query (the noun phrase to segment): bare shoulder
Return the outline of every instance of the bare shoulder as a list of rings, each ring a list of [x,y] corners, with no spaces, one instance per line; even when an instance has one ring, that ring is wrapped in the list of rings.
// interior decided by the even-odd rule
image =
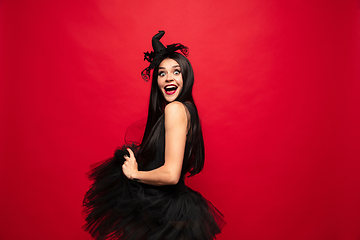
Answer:
[[[165,110],[165,118],[174,118],[184,120],[188,119],[187,118],[186,108],[181,102],[175,101],[166,105]]]
[[[166,105],[165,110],[165,114],[172,114],[170,115],[177,114],[181,114],[181,115],[186,113],[185,107],[181,102],[175,101],[173,102],[172,102]]]

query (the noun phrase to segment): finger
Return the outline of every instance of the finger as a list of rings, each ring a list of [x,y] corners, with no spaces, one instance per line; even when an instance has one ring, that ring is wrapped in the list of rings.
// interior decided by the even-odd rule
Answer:
[[[127,148],[128,152],[129,152],[130,158],[134,158],[134,154],[132,150],[129,148]]]

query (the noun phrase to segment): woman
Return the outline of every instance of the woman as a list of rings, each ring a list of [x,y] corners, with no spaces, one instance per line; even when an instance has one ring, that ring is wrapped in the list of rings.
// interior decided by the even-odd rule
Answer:
[[[113,157],[91,171],[90,178],[95,181],[86,194],[84,200],[85,211],[87,215],[85,228],[95,239],[131,239],[135,240],[144,239],[149,240],[172,239],[214,239],[216,234],[220,233],[223,223],[222,214],[209,202],[198,193],[185,186],[184,179],[187,174],[193,176],[202,170],[204,163],[204,146],[199,117],[192,95],[194,76],[191,65],[187,58],[187,47],[180,44],[173,44],[166,47],[160,42],[160,38],[164,35],[164,31],[160,31],[151,39],[154,51],[145,53],[145,59],[150,62],[150,66],[143,71],[142,75],[145,80],[149,79],[151,69],[153,69],[152,82],[147,123],[142,141],[139,146],[125,147],[116,151]],[[178,49],[185,55],[179,54]]]

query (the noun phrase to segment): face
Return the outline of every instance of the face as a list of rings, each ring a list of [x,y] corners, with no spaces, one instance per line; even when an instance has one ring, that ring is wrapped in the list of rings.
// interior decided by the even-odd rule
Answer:
[[[157,80],[159,88],[167,102],[171,102],[175,100],[180,93],[182,89],[183,85],[183,80],[181,71],[180,66],[175,60],[168,58],[166,58],[160,63],[158,71],[158,76]]]

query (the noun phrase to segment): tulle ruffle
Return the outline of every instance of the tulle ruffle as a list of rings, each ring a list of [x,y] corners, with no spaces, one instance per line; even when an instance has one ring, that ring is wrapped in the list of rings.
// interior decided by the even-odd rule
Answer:
[[[83,204],[85,208],[86,222],[84,228],[96,239],[149,240],[175,239],[192,240],[200,239],[203,240],[214,239],[216,234],[220,233],[222,228],[225,223],[222,214],[208,201],[197,192],[186,186],[182,178],[177,185],[162,186],[158,187],[144,184],[129,180],[122,174],[122,165],[124,161],[123,157],[127,152],[125,147],[115,151],[114,156],[97,166],[89,172],[89,178],[94,181],[92,185],[85,195]]]

